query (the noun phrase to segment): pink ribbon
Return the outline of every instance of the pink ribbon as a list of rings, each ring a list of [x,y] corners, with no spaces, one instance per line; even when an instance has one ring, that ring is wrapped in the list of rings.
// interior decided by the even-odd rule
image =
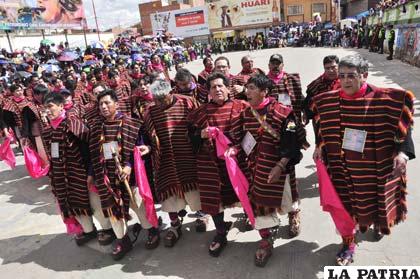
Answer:
[[[146,213],[146,217],[149,222],[153,227],[158,228],[158,222],[157,215],[155,210],[153,197],[147,177],[146,170],[145,171],[144,161],[142,160],[140,152],[137,147],[134,150],[134,168],[136,181],[139,191],[140,195],[142,198],[145,205]]]
[[[16,166],[16,159],[13,151],[10,145],[12,140],[12,137],[8,137],[4,140],[3,144],[0,145],[0,161],[4,161],[11,169],[14,169]]]
[[[42,159],[37,152],[33,150],[29,147],[24,145],[23,149],[25,164],[28,171],[31,177],[36,179],[47,175],[49,171],[49,164],[43,166],[43,161]]]
[[[278,84],[283,78],[285,72],[283,71],[282,71],[278,74],[277,75],[273,73],[270,71],[267,76],[276,84]]]
[[[226,164],[227,171],[233,188],[243,207],[245,211],[248,216],[249,220],[253,227],[255,227],[255,219],[251,205],[248,196],[249,183],[239,167],[236,158],[228,156],[225,153],[231,143],[231,141],[216,127],[208,127],[209,136],[216,141],[216,147],[217,157],[225,160]]]
[[[61,123],[62,121],[66,119],[66,112],[64,109],[59,116],[54,119],[52,119],[51,118],[50,123],[53,128],[53,129],[57,129],[57,128]]]
[[[334,187],[327,171],[326,167],[321,160],[316,160],[317,174],[319,183],[320,201],[323,211],[329,212],[334,222],[337,229],[342,236],[352,236],[355,232],[355,222],[347,211],[344,207]]]

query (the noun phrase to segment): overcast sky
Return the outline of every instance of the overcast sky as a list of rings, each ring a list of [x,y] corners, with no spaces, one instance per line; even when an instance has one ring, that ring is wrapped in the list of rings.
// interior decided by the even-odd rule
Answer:
[[[126,27],[136,23],[140,21],[140,16],[138,6],[139,3],[151,1],[143,0],[94,0],[96,12],[98,19],[99,30],[103,30],[120,25]],[[89,28],[96,28],[92,4],[92,0],[84,0],[85,13]]]

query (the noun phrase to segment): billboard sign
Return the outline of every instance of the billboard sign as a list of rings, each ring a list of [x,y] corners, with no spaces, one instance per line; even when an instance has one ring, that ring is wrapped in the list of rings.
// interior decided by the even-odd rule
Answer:
[[[214,31],[225,30],[247,25],[264,24],[270,24],[279,22],[279,0],[206,0],[206,4],[209,12],[209,25],[211,30]]]
[[[173,34],[178,37],[189,37],[207,35],[210,33],[207,20],[207,7],[197,7],[195,8],[177,10],[152,14],[150,15],[152,24],[153,34],[157,35],[161,33],[168,32]]]
[[[83,6],[83,0],[9,0],[7,1],[0,1],[0,29],[46,29],[50,28],[73,29],[79,29],[86,25],[86,21]]]

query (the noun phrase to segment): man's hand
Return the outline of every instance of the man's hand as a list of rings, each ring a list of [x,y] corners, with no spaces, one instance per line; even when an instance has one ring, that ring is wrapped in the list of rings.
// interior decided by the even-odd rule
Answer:
[[[402,153],[400,153],[394,158],[393,165],[393,173],[392,173],[394,177],[398,177],[404,175],[406,172],[406,167],[408,159],[406,155]]]
[[[90,174],[87,178],[87,185],[89,186],[94,184],[94,180],[93,176],[90,176]]]
[[[124,180],[129,178],[131,173],[131,167],[127,166],[125,166],[119,174],[119,177],[121,181],[125,181]]]
[[[313,154],[313,159],[314,161],[321,160],[322,162],[322,152],[321,148],[317,147],[316,147]]]
[[[225,152],[225,156],[227,157],[231,157],[236,156],[238,152],[236,148],[234,147],[229,147]]]
[[[209,138],[208,128],[205,128],[201,130],[201,138],[205,139]]]
[[[141,156],[143,156],[149,153],[150,153],[151,149],[150,146],[142,145],[137,147],[140,152]]]
[[[235,95],[242,92],[244,90],[244,86],[238,85],[233,85],[233,88],[236,94]]]
[[[31,141],[27,138],[21,138],[20,140],[22,147],[29,146],[31,143]]]
[[[272,169],[268,177],[267,183],[273,183],[279,181],[279,179],[284,169],[283,167],[283,170],[280,166],[276,164]]]

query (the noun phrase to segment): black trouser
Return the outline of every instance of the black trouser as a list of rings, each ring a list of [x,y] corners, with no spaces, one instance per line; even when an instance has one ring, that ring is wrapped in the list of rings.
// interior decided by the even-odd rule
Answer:
[[[378,52],[382,54],[383,53],[384,45],[384,39],[379,39],[378,44],[378,48],[379,46]]]
[[[389,53],[389,57],[392,58],[393,58],[394,47],[394,43],[389,42],[388,45]]]

